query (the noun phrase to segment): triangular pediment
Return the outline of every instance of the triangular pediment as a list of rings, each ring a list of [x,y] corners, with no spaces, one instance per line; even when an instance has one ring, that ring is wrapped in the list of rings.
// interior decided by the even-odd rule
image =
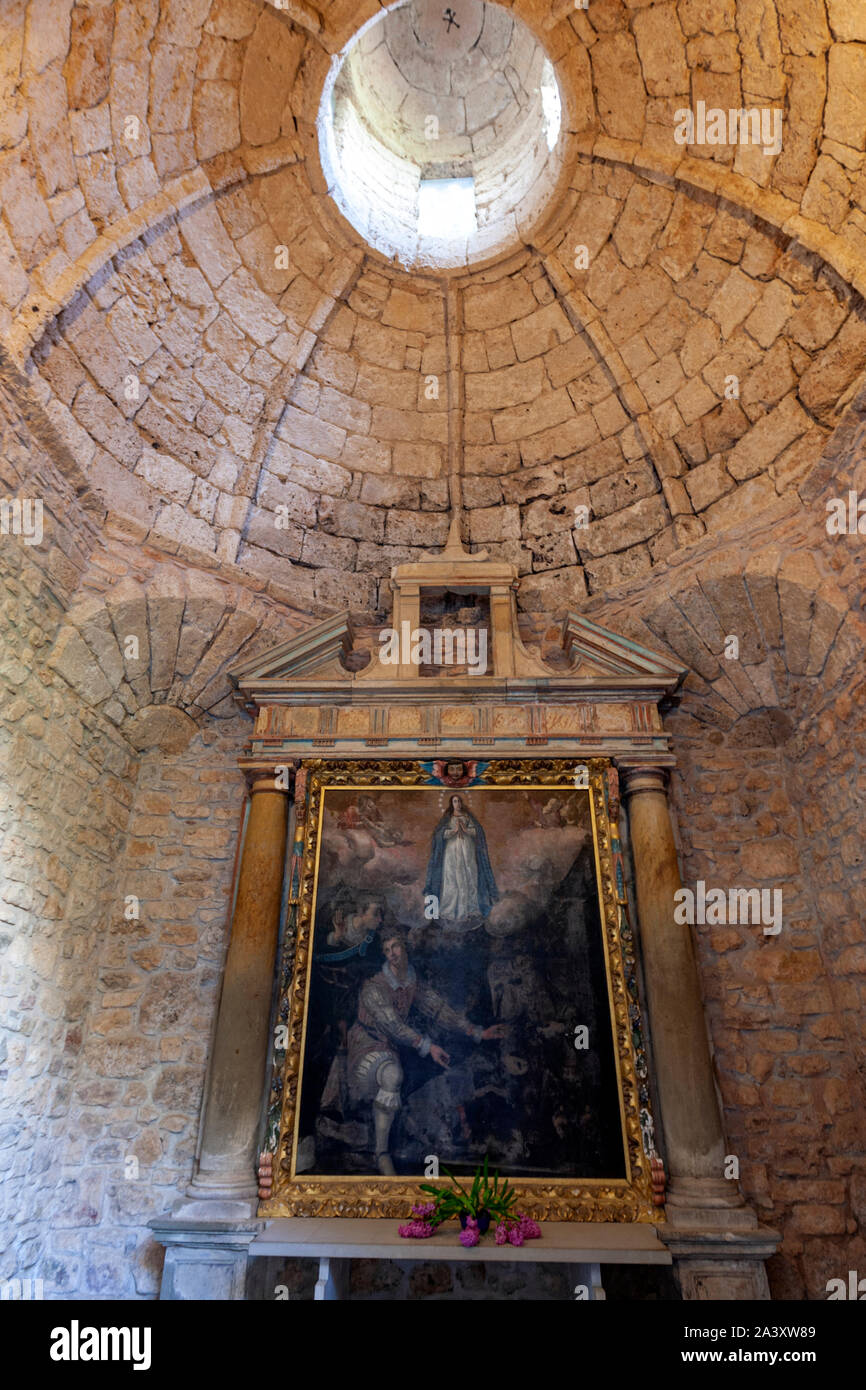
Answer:
[[[660,693],[674,689],[686,675],[686,668],[655,651],[611,631],[578,614],[568,613],[563,623],[561,638],[563,650],[570,660],[569,671],[549,669],[539,658],[523,651],[526,669],[519,673],[547,685],[550,680],[603,685],[612,680],[619,688],[632,682],[644,688],[658,688]],[[249,658],[230,672],[231,679],[241,692],[261,697],[297,682],[366,683],[372,674],[379,682],[395,668],[377,668],[377,663],[354,672],[346,662],[353,650],[354,634],[349,611],[328,618],[259,655]],[[438,682],[424,680],[431,692]]]
[[[456,674],[464,681],[461,699],[493,694],[504,682],[513,697],[516,683],[525,682],[524,695],[539,700],[557,698],[553,691],[631,690],[636,698],[658,698],[676,688],[686,674],[686,668],[630,639],[615,634],[579,614],[567,613],[560,633],[563,658],[546,662],[540,650],[527,648],[521,635],[516,604],[518,577],[515,565],[466,551],[460,539],[459,517],[453,516],[445,549],[420,561],[395,566],[391,572],[391,625],[378,631],[379,644],[353,653],[355,635],[348,610],[330,617],[236,667],[230,674],[243,702],[293,701],[292,686],[330,688],[337,699],[380,700],[417,684],[425,689],[423,698],[437,700],[444,691],[457,692]],[[483,659],[466,659],[467,645],[461,649],[445,617],[426,620],[433,625],[421,628],[422,596],[427,593],[435,601],[449,588],[454,594],[485,596],[489,617],[476,626],[478,652],[483,648]],[[441,640],[433,671],[422,673],[424,639],[433,646],[437,635]],[[446,674],[441,668],[448,635],[452,635],[445,663],[458,668]]]
[[[345,611],[310,627],[301,633],[232,669],[229,676],[237,687],[264,681],[280,681],[326,679],[340,676],[350,680],[350,673],[340,664],[340,658],[348,656],[352,649],[354,638],[349,611]]]
[[[609,631],[581,615],[569,612],[564,620],[562,632],[562,644],[564,651],[574,660],[576,673],[590,670],[599,674],[624,678],[647,679],[677,685],[687,673],[687,668],[636,642]]]

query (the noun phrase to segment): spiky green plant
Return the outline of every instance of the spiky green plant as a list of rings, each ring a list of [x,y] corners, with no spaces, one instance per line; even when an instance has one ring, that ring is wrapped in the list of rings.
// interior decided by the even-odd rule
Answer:
[[[443,1165],[441,1170],[453,1186],[447,1188],[435,1187],[431,1184],[421,1184],[421,1190],[429,1194],[434,1206],[434,1213],[428,1218],[432,1225],[437,1225],[451,1219],[458,1219],[463,1212],[477,1219],[479,1212],[486,1210],[494,1220],[500,1221],[511,1216],[518,1195],[506,1179],[501,1179],[497,1169],[490,1177],[487,1155],[476,1171],[471,1187],[468,1191],[458,1179]]]

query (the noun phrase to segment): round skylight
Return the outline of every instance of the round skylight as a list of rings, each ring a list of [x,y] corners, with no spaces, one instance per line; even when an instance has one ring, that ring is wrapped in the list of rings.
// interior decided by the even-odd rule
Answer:
[[[452,268],[483,259],[513,244],[532,226],[556,184],[560,168],[560,96],[552,64],[528,27],[502,7],[477,0],[410,0],[372,19],[334,60],[324,90],[318,123],[321,158],[332,198],[353,227],[378,251],[406,265]]]

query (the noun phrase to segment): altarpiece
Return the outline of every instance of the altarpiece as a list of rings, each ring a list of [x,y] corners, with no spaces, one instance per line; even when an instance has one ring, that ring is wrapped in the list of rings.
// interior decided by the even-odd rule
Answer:
[[[620,833],[619,761],[664,767],[672,762],[657,705],[685,673],[666,659],[570,613],[544,657],[520,637],[514,566],[464,551],[454,532],[444,552],[392,571],[393,606],[388,628],[360,631],[347,615],[328,620],[235,673],[239,697],[256,718],[245,767],[293,777],[293,814],[266,1134],[274,1159],[274,1186],[259,1215],[400,1216],[442,1164],[458,1174],[472,1172],[485,1156],[515,1183],[526,1211],[557,1220],[655,1220],[651,1163],[658,1163],[638,969]],[[442,630],[450,635],[451,663],[435,662]]]

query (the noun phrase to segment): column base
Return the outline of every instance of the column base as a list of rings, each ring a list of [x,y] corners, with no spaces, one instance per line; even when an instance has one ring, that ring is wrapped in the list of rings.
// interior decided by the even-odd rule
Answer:
[[[170,1301],[243,1301],[247,1294],[248,1251],[251,1243],[264,1227],[264,1221],[249,1218],[219,1219],[215,1209],[226,1204],[214,1203],[206,1219],[201,1219],[203,1203],[182,1203],[172,1214],[155,1219],[148,1223],[157,1241],[164,1246],[166,1251],[159,1299]],[[198,1210],[199,1220],[188,1214],[191,1206]]]
[[[219,1174],[209,1175],[196,1174],[185,1190],[185,1195],[192,1199],[202,1201],[241,1201],[256,1204],[258,1196],[258,1184],[246,1169],[236,1176],[230,1173],[224,1176]]]
[[[692,1230],[721,1227],[727,1230],[751,1230],[757,1228],[757,1215],[746,1203],[736,1184],[729,1180],[704,1177],[693,1178],[673,1177],[670,1182],[665,1198],[666,1219],[669,1225]]]

